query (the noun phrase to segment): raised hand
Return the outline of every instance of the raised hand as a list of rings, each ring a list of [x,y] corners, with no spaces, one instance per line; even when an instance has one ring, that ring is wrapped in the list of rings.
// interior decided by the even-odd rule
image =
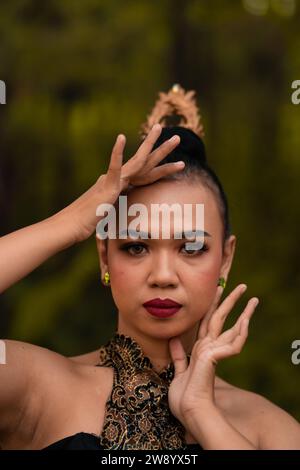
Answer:
[[[254,297],[250,299],[233,327],[222,333],[224,322],[238,300],[248,287],[244,284],[240,284],[232,291],[218,307],[223,290],[220,285],[217,289],[216,295],[211,307],[202,320],[197,339],[192,349],[189,366],[185,352],[179,337],[172,337],[169,342],[170,353],[175,367],[175,376],[170,385],[168,394],[170,411],[185,426],[189,416],[200,411],[208,405],[215,404],[214,388],[215,370],[217,362],[225,358],[239,354],[244,346],[248,333],[248,325],[258,303],[258,299]]]
[[[119,134],[113,148],[107,173],[100,176],[94,185],[90,188],[81,196],[63,210],[67,219],[71,220],[76,233],[75,237],[76,241],[81,241],[87,239],[95,230],[99,217],[96,216],[96,208],[101,203],[108,203],[113,204],[117,199],[120,193],[125,190],[131,185],[136,186],[150,184],[161,178],[179,171],[184,168],[184,162],[169,163],[156,167],[157,164],[164,158],[180,143],[180,136],[174,136],[152,151],[153,146],[161,132],[162,128],[159,124],[155,124],[134,155],[123,166],[123,154],[126,142],[126,138],[123,134]]]

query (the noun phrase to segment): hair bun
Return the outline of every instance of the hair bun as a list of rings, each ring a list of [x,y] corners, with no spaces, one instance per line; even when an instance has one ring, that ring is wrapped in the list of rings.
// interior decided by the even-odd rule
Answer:
[[[191,130],[187,128],[179,126],[175,126],[171,127],[163,127],[160,135],[152,148],[154,149],[158,147],[164,142],[171,138],[174,135],[178,135],[180,138],[180,142],[170,154],[175,154],[178,160],[182,159],[184,160],[188,157],[190,157],[190,160],[196,160],[203,165],[207,163],[205,147],[202,139]]]

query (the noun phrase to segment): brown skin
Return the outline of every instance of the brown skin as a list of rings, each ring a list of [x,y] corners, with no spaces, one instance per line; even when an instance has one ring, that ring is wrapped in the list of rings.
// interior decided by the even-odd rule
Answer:
[[[173,203],[188,204],[203,203],[205,208],[205,230],[212,235],[206,241],[209,250],[205,252],[185,253],[185,247],[187,240],[174,238],[153,240],[111,240],[107,243],[96,238],[102,276],[107,270],[110,274],[110,281],[113,298],[119,312],[118,319],[118,332],[135,337],[155,367],[159,370],[167,365],[171,360],[168,341],[171,337],[180,336],[187,352],[190,352],[198,332],[199,322],[209,308],[216,294],[218,278],[222,276],[227,279],[235,249],[236,237],[232,235],[226,242],[224,252],[222,252],[222,223],[214,197],[209,189],[203,187],[199,181],[192,185],[186,180],[181,181],[160,181],[154,184],[134,189],[128,195],[128,207],[135,203],[140,203],[147,207],[149,216],[148,225],[151,231],[151,204]],[[141,304],[156,297],[161,298],[170,298],[183,305],[179,312],[172,318],[161,320],[151,316]],[[130,242],[141,244],[124,251],[120,249]],[[175,228],[171,223],[171,232]],[[128,219],[128,225],[133,218]],[[195,228],[195,218],[193,224]]]
[[[132,191],[129,197],[160,202],[162,196],[183,202],[193,194],[193,201],[204,202],[206,209],[205,228],[212,234],[210,251],[190,257],[179,246],[180,240],[158,240],[151,242],[149,254],[137,259],[119,251],[118,241],[110,241],[108,250],[97,240],[101,267],[104,272],[108,266],[112,280],[112,289],[119,312],[119,331],[133,336],[140,344],[158,371],[173,357],[178,380],[170,385],[180,397],[179,407],[173,403],[175,413],[182,412],[182,403],[191,403],[180,391],[181,383],[187,383],[190,391],[200,377],[185,367],[184,354],[197,344],[198,321],[202,320],[199,334],[205,330],[205,340],[197,354],[197,363],[209,371],[208,378],[200,388],[205,396],[205,404],[211,403],[207,397],[213,391],[214,405],[205,413],[203,407],[192,403],[196,420],[184,415],[187,442],[200,442],[204,448],[230,448],[236,442],[236,448],[287,449],[300,449],[300,426],[290,415],[259,395],[236,388],[216,376],[212,391],[211,388],[214,371],[211,361],[215,357],[201,354],[213,330],[222,326],[222,318],[227,316],[241,294],[235,291],[217,308],[220,292],[215,288],[219,275],[228,276],[233,258],[236,240],[233,235],[228,241],[223,254],[221,250],[221,223],[213,195],[200,185],[192,189],[183,182],[161,182]],[[98,351],[72,358],[68,358],[47,349],[19,341],[5,340],[7,364],[0,364],[0,446],[4,449],[39,449],[67,436],[80,432],[101,435],[106,402],[112,390],[113,372],[112,368],[94,367],[98,360]],[[119,138],[114,147],[108,173],[100,177],[94,185],[72,204],[48,219],[0,238],[1,292],[21,279],[55,253],[87,238],[96,230],[95,208],[102,202],[115,202],[118,196],[129,184],[145,186],[179,170],[173,165],[154,168],[177,144],[168,142],[152,153],[152,146],[160,132],[158,128],[152,130],[144,143],[127,163],[122,166],[122,155],[125,143],[124,137]],[[153,293],[177,299],[185,305],[179,313],[156,328],[158,322],[144,312],[141,303],[154,297]],[[209,429],[213,421],[226,431],[220,437]],[[169,337],[181,338],[183,350],[178,342],[168,349]],[[219,331],[212,345],[213,349],[222,336]],[[199,413],[206,424],[204,429],[199,426]],[[233,436],[229,443],[222,437],[228,433]],[[249,319],[254,309],[252,305],[247,314]],[[195,277],[202,282],[196,286]],[[185,382],[187,375],[191,380]]]
[[[172,411],[186,427],[188,442],[200,442],[206,448],[271,448],[277,445],[289,448],[300,447],[300,432],[298,423],[285,412],[258,395],[234,387],[214,375],[214,368],[211,363],[214,358],[218,360],[241,352],[247,336],[247,327],[242,321],[250,319],[255,309],[255,298],[250,300],[235,326],[221,335],[223,325],[226,318],[243,293],[241,284],[229,295],[217,310],[223,288],[217,288],[217,280],[221,275],[227,279],[232,263],[237,239],[233,234],[222,247],[222,223],[214,194],[198,181],[193,184],[185,179],[178,181],[159,181],[152,185],[134,189],[128,195],[128,204],[142,203],[150,210],[150,203],[203,203],[205,208],[205,230],[213,236],[207,238],[207,252],[185,253],[185,240],[168,239],[150,240],[111,240],[107,243],[96,238],[102,277],[108,270],[113,297],[118,310],[118,332],[129,335],[139,342],[144,352],[150,359],[155,369],[159,371],[172,360],[177,367],[177,378],[182,372],[184,353],[191,353],[200,337],[201,360],[197,362],[203,367],[194,370],[193,380],[188,380],[183,374],[170,385],[169,402]],[[145,301],[156,297],[172,299],[184,305],[174,317],[161,320],[150,316],[142,305]],[[222,433],[217,444],[214,436],[206,436],[199,432],[187,416],[199,414],[199,422],[204,421],[203,409],[207,409],[211,402],[220,413],[212,418],[214,410],[208,418],[211,422],[214,418]],[[290,430],[275,439],[264,431],[276,418],[277,414]],[[180,400],[188,386],[190,390],[194,390],[194,396]],[[208,361],[203,360],[208,349],[212,350],[212,343],[216,352],[215,357],[210,354]],[[179,338],[182,345],[174,343],[171,351],[169,339],[174,337]],[[228,346],[236,337],[240,343],[228,351]],[[191,409],[189,414],[182,413],[182,403]],[[125,251],[121,249],[129,242],[136,244]],[[75,360],[91,360],[93,354]],[[149,231],[152,220],[148,220]],[[208,329],[212,335],[209,339]],[[180,366],[177,359],[181,358]]]

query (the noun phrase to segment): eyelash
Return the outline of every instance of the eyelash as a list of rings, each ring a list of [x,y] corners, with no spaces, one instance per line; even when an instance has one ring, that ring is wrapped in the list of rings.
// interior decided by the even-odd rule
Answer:
[[[144,253],[135,253],[133,254],[129,252],[130,248],[137,247],[141,247],[146,248],[148,247],[144,244],[140,243],[127,243],[120,247],[121,250],[127,252],[129,255],[136,256],[143,254]],[[203,247],[201,249],[197,250],[187,250],[192,252],[191,254],[187,254],[187,256],[199,255],[199,254],[204,252],[208,250],[208,248],[206,244],[204,243]],[[184,245],[182,246],[184,246],[188,243],[184,243]]]

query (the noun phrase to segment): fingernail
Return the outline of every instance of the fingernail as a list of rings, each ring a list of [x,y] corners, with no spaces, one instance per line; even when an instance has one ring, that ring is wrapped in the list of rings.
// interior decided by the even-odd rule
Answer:
[[[174,135],[173,137],[169,139],[170,142],[174,142],[181,139],[180,138],[178,135]]]
[[[181,161],[175,162],[175,164],[179,166],[184,166],[185,164],[185,162]]]
[[[161,128],[160,124],[155,124],[152,128],[152,130],[156,130],[155,131],[160,129]]]
[[[242,293],[246,291],[247,287],[247,285],[246,284],[242,284],[240,290]]]
[[[258,305],[259,301],[259,299],[258,298],[254,298],[252,302],[253,302],[254,307],[256,307]]]

